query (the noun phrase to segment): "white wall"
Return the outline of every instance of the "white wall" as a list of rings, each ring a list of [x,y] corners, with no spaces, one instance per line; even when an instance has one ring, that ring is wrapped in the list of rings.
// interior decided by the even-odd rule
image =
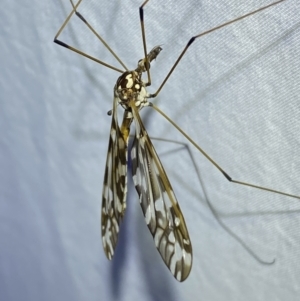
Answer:
[[[299,300],[300,203],[293,199],[231,184],[190,145],[196,164],[192,162],[187,149],[168,142],[155,142],[184,214],[193,244],[194,259],[192,273],[183,284],[178,283],[164,266],[145,224],[132,183],[129,189],[128,206],[114,262],[109,262],[103,253],[100,235],[100,204],[110,122],[106,112],[112,108],[112,90],[118,74],[53,43],[54,35],[72,8],[67,0],[43,1],[13,1],[3,0],[0,12],[0,130],[0,299],[4,301],[35,300],[249,300]],[[300,136],[299,132],[300,58],[299,0],[286,0],[282,4],[202,38],[194,43],[158,97],[157,104],[209,153],[233,178],[300,195]],[[160,44],[164,50],[152,65],[153,86],[149,91],[154,92],[191,36],[271,2],[266,0],[251,0],[244,4],[239,0],[205,1],[201,0],[165,1],[151,0],[145,9],[145,22],[149,49]],[[139,0],[84,1],[81,11],[94,25],[130,69],[135,68],[137,62],[143,55],[138,16]],[[117,64],[76,17],[60,38],[116,66]],[[149,109],[144,109],[142,115],[150,135],[185,142],[184,138],[165,120]],[[218,224],[208,207],[206,197],[214,205],[224,223],[241,238],[264,261],[277,261],[271,267],[260,264]]]

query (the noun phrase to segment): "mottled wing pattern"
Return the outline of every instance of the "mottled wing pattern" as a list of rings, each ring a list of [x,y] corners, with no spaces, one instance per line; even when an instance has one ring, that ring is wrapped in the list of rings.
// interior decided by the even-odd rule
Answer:
[[[136,128],[136,136],[134,140],[131,152],[133,180],[139,196],[141,206],[149,229],[153,236],[155,244],[165,263],[171,272],[178,281],[182,281],[186,279],[190,272],[192,264],[192,246],[183,216],[171,186],[163,167],[143,125],[138,112],[135,106],[132,110]]]
[[[112,119],[107,156],[104,179],[103,190],[101,220],[102,240],[105,253],[108,259],[112,259],[117,242],[120,223],[124,215],[126,207],[127,183],[127,143],[124,139],[118,124],[117,115],[117,107],[118,99],[114,98],[114,106],[112,114]]]

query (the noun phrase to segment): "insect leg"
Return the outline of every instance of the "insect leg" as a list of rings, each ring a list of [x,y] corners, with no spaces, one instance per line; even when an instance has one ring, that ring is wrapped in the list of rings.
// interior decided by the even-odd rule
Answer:
[[[139,10],[140,20],[142,36],[144,52],[144,54],[146,62],[147,73],[148,81],[146,84],[146,86],[150,86],[151,84],[151,80],[150,67],[149,69],[150,64],[148,61],[147,53],[146,37],[145,33],[144,20],[144,7],[148,2],[150,0],[146,0],[140,7]]]
[[[89,23],[83,16],[82,14],[78,12],[76,8],[77,6],[78,8],[77,4],[75,8],[75,6],[73,2],[73,0],[70,0],[72,6],[75,11],[76,16],[86,24],[86,25],[93,33],[101,42],[110,52],[123,67],[127,72],[128,70],[128,69],[118,56],[115,53],[111,48],[106,42],[97,32]]]
[[[229,182],[235,183],[241,185],[258,189],[266,191],[271,192],[290,197],[298,199],[300,199],[300,196],[287,193],[281,191],[266,187],[257,185],[250,183],[232,179],[221,167],[221,166],[216,163],[202,148],[185,133],[181,128],[164,113],[157,107],[153,104],[149,102],[149,106],[156,110],[159,113],[173,125],[190,143],[194,145],[196,149],[200,152],[218,169],[224,176]]]
[[[270,7],[278,4],[286,0],[280,0],[265,6],[246,14],[217,26],[210,29],[192,37],[190,39],[185,47],[179,56],[167,75],[155,93],[149,96],[153,98],[157,96],[177,66],[188,49],[196,39],[200,38],[200,37],[205,35],[222,28],[236,22],[255,14]],[[143,4],[146,4],[148,0]]]
[[[54,42],[61,46],[62,46],[81,55],[90,59],[98,63],[116,71],[123,73],[124,71],[108,64],[92,56],[91,56],[84,52],[74,47],[69,45],[58,39],[59,36],[70,20],[72,16],[76,11],[77,8],[82,1],[83,0],[79,0],[75,6],[73,6],[73,8],[71,12],[66,19],[58,31],[54,38]]]

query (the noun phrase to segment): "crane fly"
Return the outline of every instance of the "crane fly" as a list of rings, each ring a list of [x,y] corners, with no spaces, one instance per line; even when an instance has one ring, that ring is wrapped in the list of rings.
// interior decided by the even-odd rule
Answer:
[[[122,73],[116,82],[114,89],[113,109],[108,113],[111,117],[111,125],[105,171],[103,188],[101,218],[102,241],[105,254],[109,260],[113,258],[118,239],[119,228],[126,209],[127,183],[127,173],[128,157],[127,152],[131,123],[135,123],[135,133],[131,151],[132,170],[133,180],[147,225],[153,237],[155,245],[167,267],[178,281],[184,281],[190,273],[192,266],[192,245],[184,218],[169,180],[141,119],[139,112],[142,108],[147,107],[153,108],[172,124],[184,137],[216,167],[224,176],[230,182],[299,199],[300,197],[280,191],[246,182],[232,179],[213,159],[164,113],[148,100],[157,96],[190,46],[200,37],[278,4],[286,0],[277,1],[253,11],[194,36],[190,39],[163,81],[154,94],[150,94],[147,89],[151,84],[150,66],[152,62],[156,60],[162,50],[162,46],[156,46],[148,53],[147,48],[144,24],[144,7],[150,0],[145,1],[139,8],[140,20],[144,52],[143,58],[139,60],[135,69],[129,70],[104,40],[78,10],[81,0],[75,4],[71,0],[72,10],[54,38],[54,42],[111,69]],[[106,63],[58,39],[58,38],[74,13],[87,26],[112,54],[125,70],[120,69]],[[124,109],[123,120],[119,126],[117,111],[119,105]],[[146,74],[146,81],[141,77]]]

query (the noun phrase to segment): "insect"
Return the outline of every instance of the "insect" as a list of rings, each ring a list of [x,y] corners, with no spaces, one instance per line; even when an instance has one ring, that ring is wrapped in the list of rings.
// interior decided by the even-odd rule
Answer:
[[[156,60],[162,50],[162,46],[156,46],[148,53],[147,48],[144,24],[144,7],[150,0],[146,0],[140,7],[140,20],[144,51],[144,57],[138,61],[137,67],[130,71],[78,10],[81,0],[75,4],[71,1],[73,9],[55,36],[54,42],[118,72],[122,73],[115,85],[114,90],[113,109],[109,112],[111,116],[111,127],[104,179],[101,216],[101,225],[103,246],[106,256],[110,261],[113,257],[117,243],[120,224],[126,211],[127,181],[127,167],[128,161],[127,152],[131,123],[135,123],[135,135],[131,150],[132,169],[133,179],[136,188],[147,225],[154,239],[155,244],[163,260],[175,278],[179,281],[184,281],[190,273],[192,266],[192,245],[184,218],[169,180],[140,117],[139,111],[146,106],[154,109],[164,117],[220,171],[228,181],[238,184],[291,197],[298,198],[298,196],[286,193],[280,191],[233,179],[199,146],[167,116],[157,107],[148,100],[152,98],[156,98],[190,46],[200,37],[278,4],[284,0],[277,1],[192,37],[187,44],[171,69],[155,93],[151,94],[147,91],[147,87],[151,85],[150,67],[152,62]],[[88,54],[61,41],[58,37],[74,14],[82,20],[118,61],[123,67],[125,71],[108,64]],[[124,109],[123,120],[119,126],[117,110],[119,105]],[[141,77],[146,73],[146,81]]]

